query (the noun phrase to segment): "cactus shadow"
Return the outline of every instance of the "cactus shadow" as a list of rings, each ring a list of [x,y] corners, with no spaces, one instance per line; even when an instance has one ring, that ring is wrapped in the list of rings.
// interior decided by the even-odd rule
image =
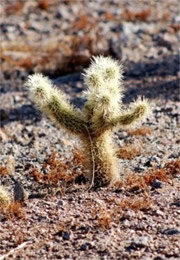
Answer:
[[[23,123],[28,120],[35,122],[33,123],[40,121],[41,119],[41,113],[36,110],[33,106],[34,105],[27,104],[29,105],[24,104],[26,105],[22,105],[21,107],[8,110],[6,110],[3,112],[7,115],[4,119],[3,116],[0,121],[0,126],[2,127],[7,124],[11,122],[18,121]]]
[[[161,79],[161,81],[153,83],[153,78],[151,83],[145,80],[141,79],[142,80],[132,82],[127,80],[125,94],[123,101],[123,102],[127,103],[135,99],[139,96],[144,97],[150,100],[151,99],[159,99],[167,101],[169,100],[174,101],[179,101],[179,80],[177,79],[170,80],[165,80]]]
[[[160,99],[178,101],[179,99],[179,86],[180,82],[178,76],[180,66],[180,62],[178,54],[172,55],[167,56],[160,60],[156,59],[149,62],[140,62],[138,63],[130,62],[124,66],[126,66],[125,81],[125,92],[124,103],[128,102],[133,99],[137,98],[137,96],[144,96],[149,99]]]

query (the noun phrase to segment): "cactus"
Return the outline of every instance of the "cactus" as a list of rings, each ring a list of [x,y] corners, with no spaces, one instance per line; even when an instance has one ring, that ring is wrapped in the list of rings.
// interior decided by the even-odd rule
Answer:
[[[80,110],[75,108],[70,104],[62,91],[55,88],[48,78],[40,74],[36,74],[29,77],[26,84],[29,88],[32,98],[39,109],[50,117],[57,125],[66,129],[82,138],[84,144],[87,161],[86,165],[89,170],[87,177],[91,182],[91,186],[97,187],[104,186],[120,179],[120,174],[117,166],[116,149],[112,142],[113,130],[119,127],[125,128],[133,126],[147,117],[149,110],[148,102],[144,99],[135,101],[127,111],[123,111],[122,106],[123,88],[122,84],[123,76],[123,70],[122,66],[119,62],[108,57],[99,56],[97,57],[93,57],[92,62],[89,68],[85,70],[84,77],[85,84],[87,85],[87,91],[85,92],[87,100],[84,105],[84,109]]]
[[[11,198],[9,192],[3,187],[5,186],[0,185],[0,209],[4,210],[2,211],[6,211],[6,210],[8,207],[11,201]]]

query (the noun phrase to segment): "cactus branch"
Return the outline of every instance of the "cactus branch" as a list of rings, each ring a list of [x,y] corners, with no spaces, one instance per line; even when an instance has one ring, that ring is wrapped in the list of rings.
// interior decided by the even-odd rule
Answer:
[[[127,127],[134,126],[139,122],[143,121],[146,118],[150,111],[148,102],[145,100],[138,100],[140,101],[136,101],[127,112],[122,114],[117,117],[112,119],[109,123],[109,128],[110,128],[114,126]],[[107,127],[108,129],[108,125],[107,123]]]
[[[52,95],[49,101],[46,105],[45,107],[45,111],[49,116],[53,120],[59,125],[62,126],[75,133],[79,133],[83,132],[84,128],[84,123],[85,123],[82,118],[83,118],[80,112],[75,109],[65,100],[64,95],[61,94],[63,93],[58,92],[53,94]]]
[[[66,128],[72,132],[77,133],[81,133],[84,129],[84,125],[85,121],[83,120],[83,116],[81,112],[74,108],[67,100],[64,94],[60,91],[53,87],[52,83],[45,77],[40,74],[36,74],[34,75],[29,77],[28,81],[27,82],[27,86],[29,87],[32,98],[36,104],[36,105],[41,111],[45,113],[54,121],[59,125]]]

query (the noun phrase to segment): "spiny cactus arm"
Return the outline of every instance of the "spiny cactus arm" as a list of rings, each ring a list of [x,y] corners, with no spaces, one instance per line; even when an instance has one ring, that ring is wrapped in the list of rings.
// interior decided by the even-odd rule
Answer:
[[[148,102],[145,100],[137,100],[137,101],[133,103],[128,111],[117,117],[112,119],[109,123],[109,125],[114,126],[127,127],[136,125],[136,123],[143,121],[148,115],[150,112],[150,110]]]
[[[91,89],[96,89],[100,88],[103,91],[104,87],[109,88],[118,89],[122,87],[121,83],[123,76],[123,70],[122,65],[117,61],[109,57],[97,56],[96,57],[92,57],[91,64],[89,68],[85,70],[84,76],[85,84]],[[104,82],[107,84],[103,85],[103,83]]]
[[[72,132],[77,133],[84,131],[84,127],[85,121],[83,120],[83,116],[81,112],[74,108],[67,100],[64,93],[54,88],[50,80],[46,77],[40,74],[34,74],[33,76],[29,76],[28,80],[26,84],[29,88],[29,89],[31,96],[37,107],[37,108],[43,112],[49,117],[58,125],[66,128]]]
[[[85,104],[84,111],[87,116],[87,118],[91,118],[92,114],[93,115],[98,118],[100,114],[99,109],[102,111],[101,118],[105,114],[115,110],[120,106],[123,95],[123,86],[122,82],[123,76],[123,70],[122,66],[118,61],[114,60],[109,57],[98,56],[92,58],[92,62],[89,68],[85,70],[84,77],[84,81],[88,88],[85,94],[87,98],[87,102]]]

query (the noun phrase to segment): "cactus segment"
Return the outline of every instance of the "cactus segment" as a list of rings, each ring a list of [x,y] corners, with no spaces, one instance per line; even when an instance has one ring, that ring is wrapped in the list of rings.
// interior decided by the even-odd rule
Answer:
[[[69,130],[74,133],[80,133],[84,131],[84,126],[83,126],[85,122],[83,119],[83,115],[82,114],[79,110],[74,108],[67,100],[65,95],[62,91],[58,90],[54,87],[53,86],[49,79],[40,74],[36,74],[34,75],[29,77],[29,78],[26,85],[28,86],[31,94],[32,99],[33,99],[36,104],[37,107],[49,117],[58,125],[68,129]]]
[[[121,113],[123,114],[113,119],[112,120],[110,124],[114,125],[112,126],[116,126],[118,125],[121,127],[133,127],[140,122],[144,120],[149,113],[150,111],[148,102],[145,100],[138,100],[134,102],[126,113]]]

